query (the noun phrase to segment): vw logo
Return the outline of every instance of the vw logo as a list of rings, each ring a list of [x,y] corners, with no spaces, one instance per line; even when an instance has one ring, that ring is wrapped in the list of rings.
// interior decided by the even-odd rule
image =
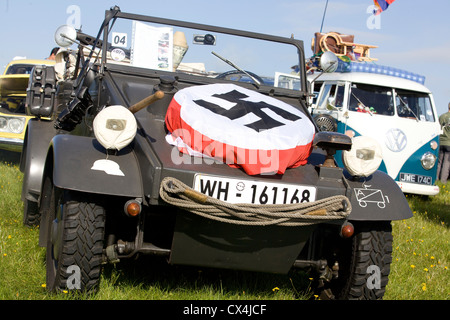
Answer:
[[[407,143],[407,138],[403,131],[397,128],[394,128],[389,130],[386,134],[386,138],[385,143],[388,149],[394,152],[400,152],[406,147]]]

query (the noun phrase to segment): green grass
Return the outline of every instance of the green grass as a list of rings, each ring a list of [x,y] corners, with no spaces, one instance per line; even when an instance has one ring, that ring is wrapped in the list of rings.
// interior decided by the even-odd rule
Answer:
[[[449,230],[450,224],[450,182],[445,185],[439,184],[441,190],[439,195],[427,198],[408,195],[407,198],[414,215],[411,219],[393,222],[393,233],[394,237],[393,252],[393,261],[390,278],[390,283],[384,299],[422,300],[450,300],[450,234]]]
[[[99,292],[95,294],[75,295],[69,291],[51,295],[45,288],[45,249],[38,246],[39,229],[24,227],[22,223],[23,204],[20,198],[23,175],[18,168],[18,156],[13,154],[0,155],[0,300],[66,300],[79,299],[102,300],[286,300],[308,300],[312,295],[310,288],[311,280],[308,275],[302,272],[293,272],[286,276],[228,270],[218,270],[205,268],[174,266],[168,265],[165,261],[147,257],[140,258],[139,263],[128,261],[106,266],[103,273]],[[406,196],[415,215],[411,219],[393,222],[394,243],[393,248],[393,261],[388,285],[385,296],[385,300],[450,300],[450,256],[449,232],[450,218],[450,183],[441,187],[440,195],[433,197]]]

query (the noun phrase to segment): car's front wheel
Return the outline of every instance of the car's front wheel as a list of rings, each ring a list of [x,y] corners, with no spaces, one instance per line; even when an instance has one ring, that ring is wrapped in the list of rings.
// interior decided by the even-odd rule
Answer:
[[[48,230],[46,262],[47,274],[47,287],[49,291],[66,290],[73,290],[85,291],[96,290],[99,284],[102,265],[105,223],[105,211],[102,206],[89,199],[89,195],[53,188],[52,193],[52,207]]]
[[[393,238],[391,225],[389,221],[384,221],[380,222],[376,222],[354,223],[355,227],[355,233],[351,239],[341,239],[334,256],[338,263],[339,268],[338,277],[327,284],[320,290],[321,298],[343,299],[354,300],[364,300],[368,299],[372,300],[381,299],[384,295],[390,271],[390,266],[392,259],[392,244]]]

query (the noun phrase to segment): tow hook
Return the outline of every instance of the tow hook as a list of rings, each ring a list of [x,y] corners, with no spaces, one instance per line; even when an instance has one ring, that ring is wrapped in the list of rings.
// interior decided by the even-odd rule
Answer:
[[[120,262],[120,260],[118,257],[116,250],[116,245],[110,245],[106,247],[105,254],[103,258],[103,264],[111,263],[114,264]]]
[[[108,263],[112,263],[114,264],[120,262],[120,259],[118,258],[118,254],[127,254],[131,253],[134,249],[135,248],[134,243],[129,242],[121,240],[118,240],[116,244],[114,244],[107,246],[103,263],[105,264]]]
[[[321,261],[325,261],[325,264],[318,265],[317,271],[319,275],[319,280],[321,280],[324,282],[329,282],[334,279],[338,279],[339,265],[337,261],[336,261],[332,267],[330,268],[326,262],[326,260],[319,260]]]
[[[325,282],[329,282],[333,279],[338,278],[339,266],[337,260],[331,268],[328,265],[327,260],[321,260],[296,260],[294,263],[294,267],[299,268],[312,268],[319,274],[319,279]]]
[[[337,279],[338,277],[339,267],[338,262],[335,262],[333,266],[330,268],[327,264],[319,273],[319,279],[324,281],[325,282],[329,282],[334,279]]]
[[[336,261],[333,266],[332,269],[332,277],[333,279],[337,279],[339,275],[339,265],[337,261]]]

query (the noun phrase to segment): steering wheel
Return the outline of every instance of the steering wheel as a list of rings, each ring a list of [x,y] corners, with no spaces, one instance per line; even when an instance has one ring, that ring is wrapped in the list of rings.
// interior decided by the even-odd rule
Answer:
[[[237,70],[232,70],[220,74],[216,76],[216,79],[220,79],[237,81],[241,81],[244,77],[248,77],[246,74],[241,71]],[[259,76],[251,72],[247,71],[246,72],[260,82],[260,84],[264,84],[264,80]],[[253,82],[250,78],[249,81],[244,81],[247,82]]]

